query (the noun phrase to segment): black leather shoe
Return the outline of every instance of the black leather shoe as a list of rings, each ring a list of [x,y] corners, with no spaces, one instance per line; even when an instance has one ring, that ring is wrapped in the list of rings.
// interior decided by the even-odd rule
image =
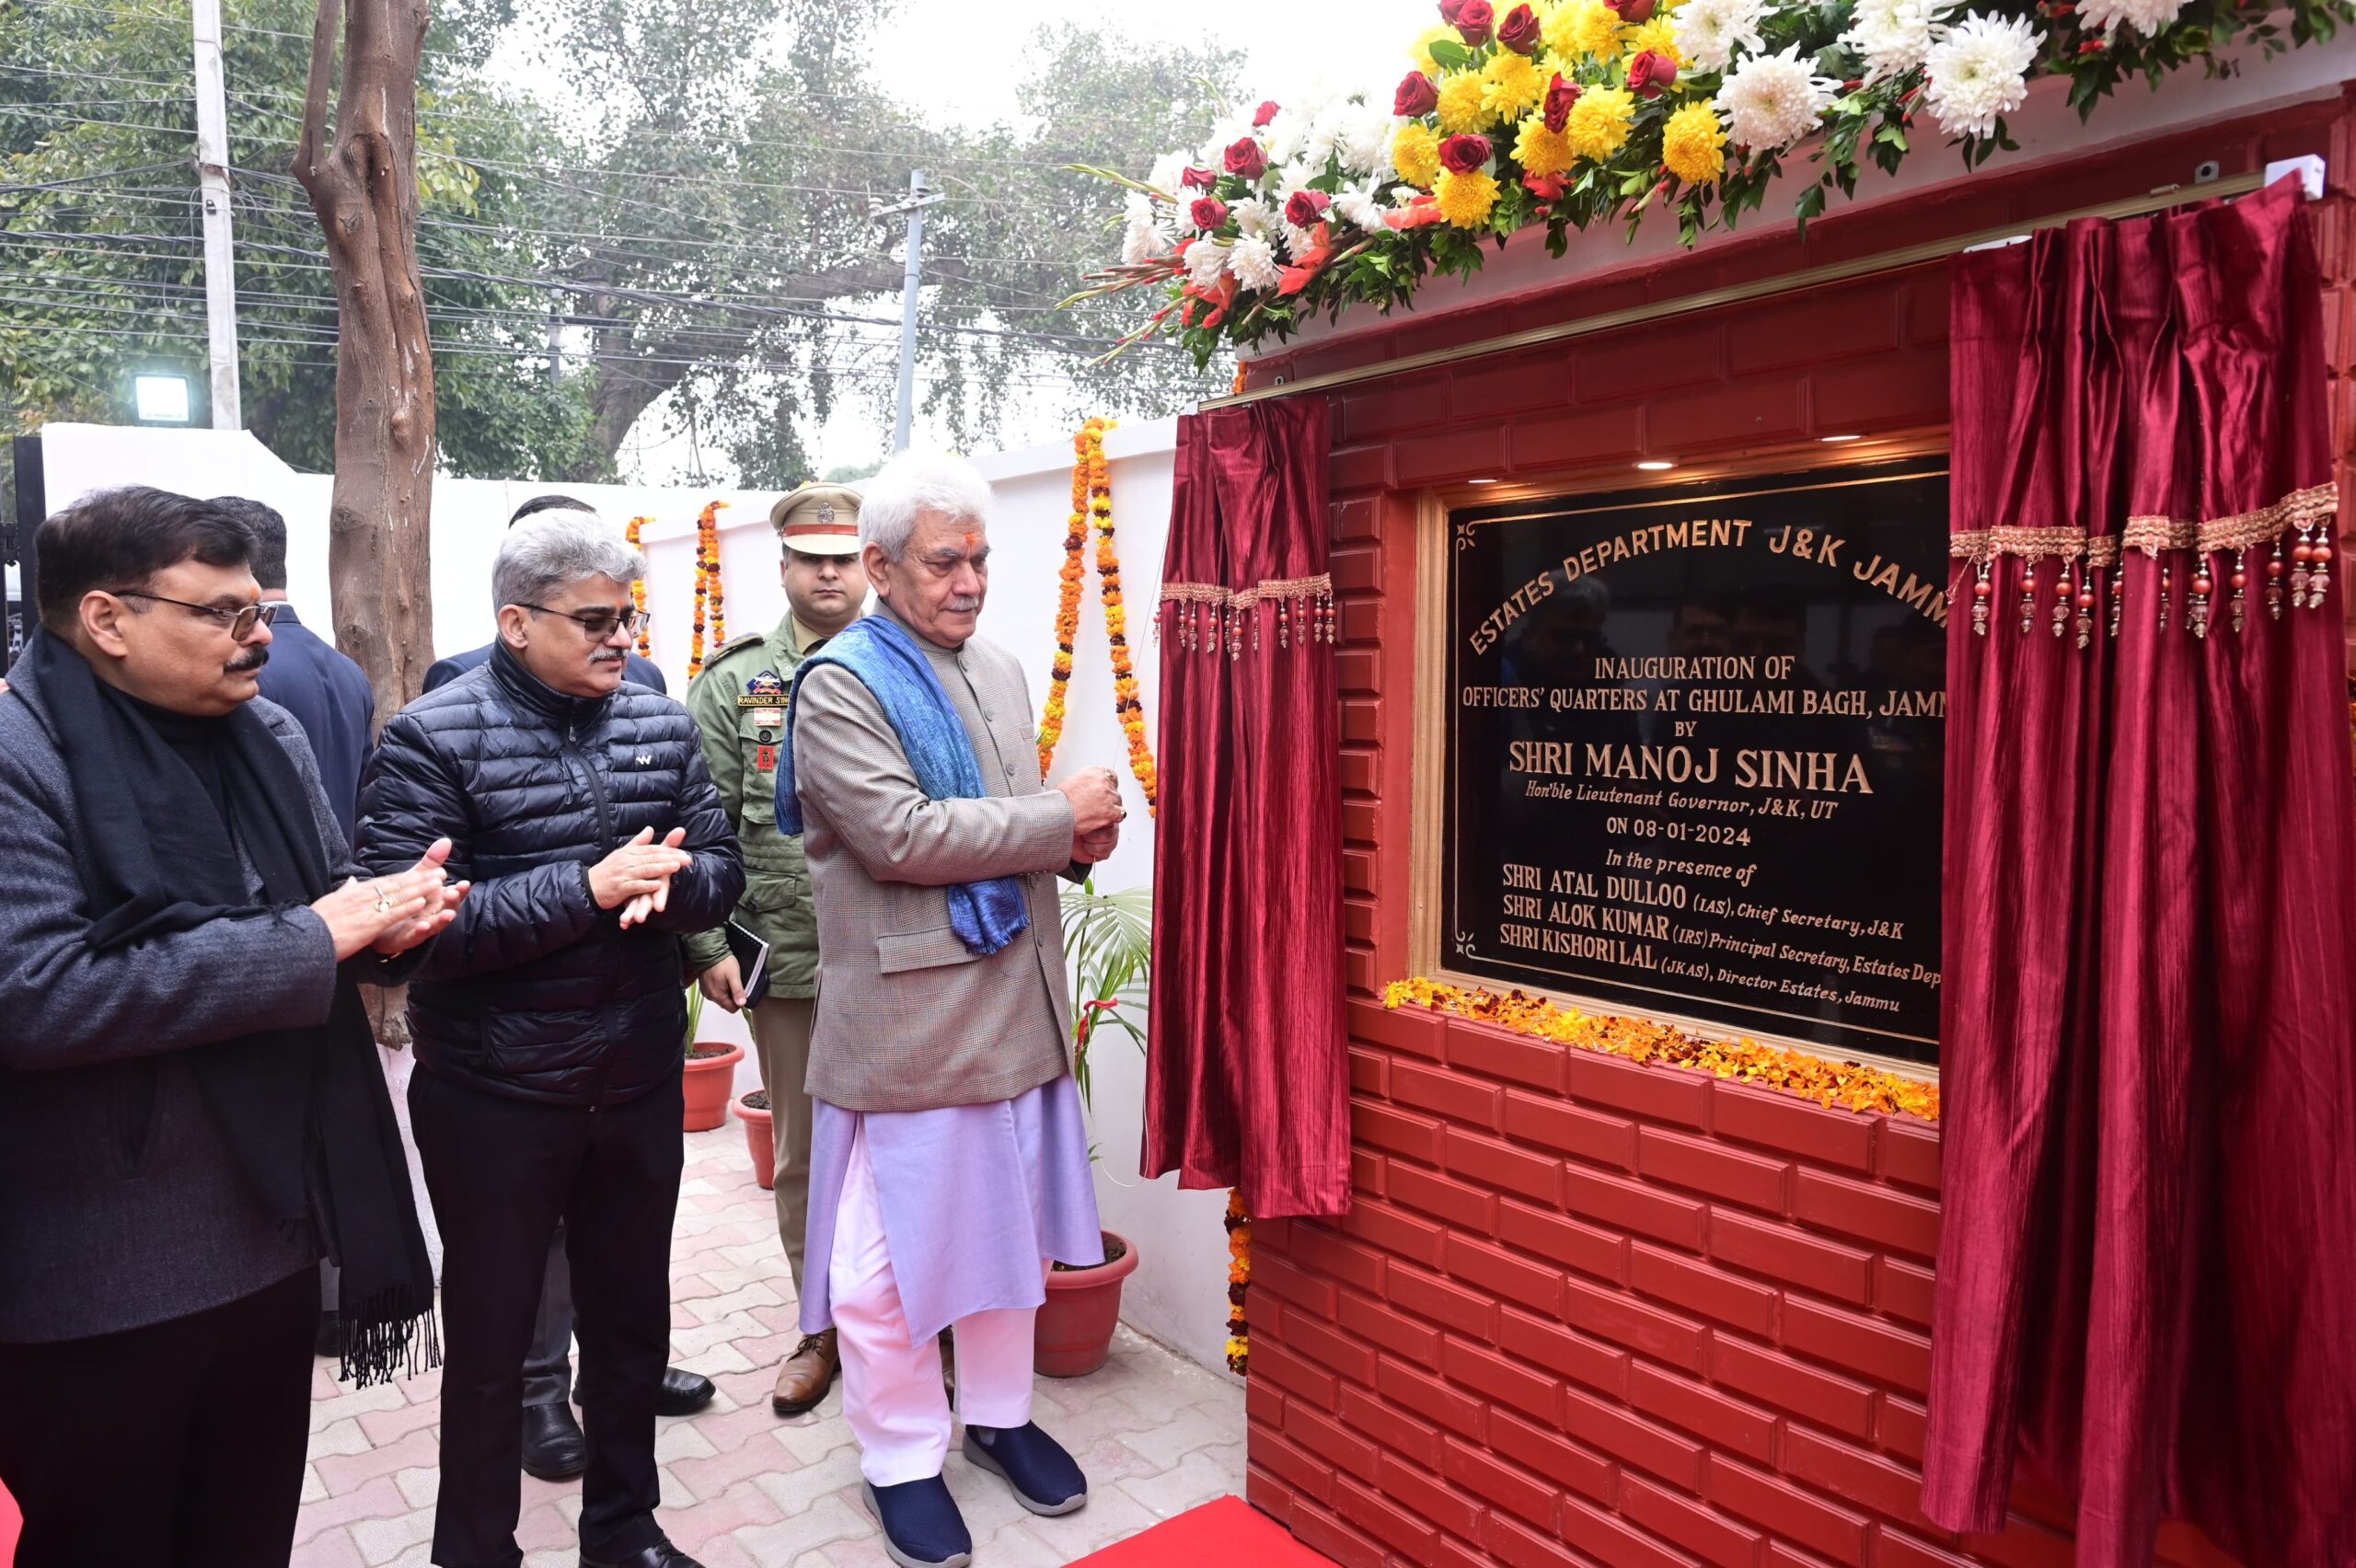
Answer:
[[[337,1312],[323,1312],[319,1315],[315,1338],[315,1355],[321,1358],[340,1359],[343,1353],[344,1334],[341,1318]]]
[[[666,1367],[663,1375],[656,1408],[659,1416],[678,1416],[690,1414],[702,1409],[714,1399],[716,1391],[715,1386],[710,1378],[674,1367]]]
[[[595,1555],[584,1550],[580,1556],[581,1568],[703,1568],[700,1563],[665,1540],[661,1540],[653,1545],[621,1556]]]
[[[545,1481],[560,1481],[578,1475],[587,1467],[586,1439],[567,1404],[558,1402],[522,1406],[522,1468],[526,1473]]]

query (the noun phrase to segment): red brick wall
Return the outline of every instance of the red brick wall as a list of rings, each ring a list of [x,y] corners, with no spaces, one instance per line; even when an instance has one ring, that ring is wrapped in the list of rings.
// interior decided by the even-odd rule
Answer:
[[[1417,493],[1472,478],[1602,475],[1624,483],[1639,454],[1697,461],[1836,434],[1945,424],[1946,275],[1934,269],[1347,389],[1338,394],[1332,473],[1339,583],[1356,1206],[1339,1224],[1267,1221],[1255,1228],[1249,1491],[1255,1503],[1348,1568],[2068,1568],[2067,1506],[2025,1484],[2003,1535],[1958,1541],[1918,1515],[1940,1160],[1936,1130],[1905,1119],[1869,1118],[1379,1005],[1381,985],[1407,974]],[[1301,350],[1255,371],[1300,376],[2144,191],[2213,156],[2230,174],[2301,152],[2331,152],[2336,191],[2320,215],[2335,368],[2356,345],[2350,202],[2339,192],[2356,138],[2338,104],[2022,178],[1992,178],[1901,211],[1852,215],[1667,266]],[[2189,1529],[2169,1529],[2163,1560],[2210,1568],[2223,1561]],[[2343,451],[2356,432],[2343,378],[2334,392]]]

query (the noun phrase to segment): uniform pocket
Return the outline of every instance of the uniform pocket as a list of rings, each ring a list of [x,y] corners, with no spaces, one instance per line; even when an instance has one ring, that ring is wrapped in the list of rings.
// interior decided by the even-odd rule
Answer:
[[[879,934],[876,940],[879,973],[885,975],[930,967],[952,965],[974,962],[980,956],[971,951],[952,928],[945,926],[918,931]]]

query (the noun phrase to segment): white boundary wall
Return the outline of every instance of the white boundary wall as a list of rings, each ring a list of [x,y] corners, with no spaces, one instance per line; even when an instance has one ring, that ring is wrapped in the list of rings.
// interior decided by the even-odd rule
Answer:
[[[436,651],[445,655],[480,645],[493,635],[489,571],[514,505],[547,490],[580,496],[618,525],[643,514],[653,654],[677,695],[684,690],[691,628],[695,519],[708,500],[731,502],[720,514],[727,625],[732,637],[771,627],[784,611],[776,541],[766,516],[776,493],[442,478],[436,482],[431,542]],[[1133,1326],[1213,1367],[1223,1367],[1226,1310],[1224,1193],[1179,1193],[1172,1178],[1147,1184],[1137,1177],[1143,1092],[1142,1056],[1116,1032],[1099,1037],[1094,1082],[1099,1194],[1106,1225],[1138,1243],[1142,1263],[1126,1286],[1124,1315]],[[191,495],[246,494],[278,508],[289,521],[289,596],[316,630],[332,636],[327,607],[329,477],[295,473],[245,432],[53,424],[42,432],[47,502],[53,512],[91,489],[137,482]],[[976,458],[996,490],[991,586],[981,631],[1022,659],[1036,707],[1044,704],[1052,663],[1061,548],[1068,515],[1070,447],[1063,444]],[[1159,723],[1158,665],[1150,611],[1158,597],[1174,463],[1174,420],[1116,430],[1107,439],[1121,560],[1137,669],[1150,726]],[[1152,824],[1125,761],[1125,742],[1113,713],[1112,680],[1091,546],[1067,724],[1055,774],[1100,764],[1119,771],[1130,810],[1125,843],[1098,881],[1106,889],[1149,883],[1152,874]],[[707,1007],[701,1034],[749,1044],[742,1022]],[[739,1073],[739,1090],[758,1083],[749,1055]]]

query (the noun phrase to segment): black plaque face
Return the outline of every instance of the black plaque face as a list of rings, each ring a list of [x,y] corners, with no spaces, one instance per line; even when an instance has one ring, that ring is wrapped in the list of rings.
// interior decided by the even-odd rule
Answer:
[[[1451,513],[1442,947],[1448,967],[1497,983],[1546,989],[1830,1048],[1935,1062],[1937,1055],[1947,489],[1942,458],[1458,510]]]

